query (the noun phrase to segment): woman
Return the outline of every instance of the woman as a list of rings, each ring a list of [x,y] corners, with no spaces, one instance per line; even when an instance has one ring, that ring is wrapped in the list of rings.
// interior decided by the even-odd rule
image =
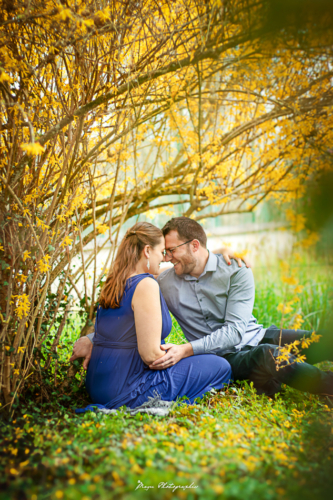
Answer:
[[[193,356],[181,360],[176,364],[163,370],[152,370],[147,366],[167,353],[159,348],[170,332],[172,324],[169,312],[156,280],[153,275],[158,273],[159,265],[164,255],[164,240],[161,230],[147,222],[139,222],[128,230],[118,250],[114,264],[101,292],[96,319],[94,344],[86,378],[86,387],[93,403],[101,404],[110,409],[125,405],[130,408],[137,407],[159,392],[162,400],[170,401],[186,395],[191,403],[213,388],[220,389],[232,379],[231,367],[225,359],[212,354]]]

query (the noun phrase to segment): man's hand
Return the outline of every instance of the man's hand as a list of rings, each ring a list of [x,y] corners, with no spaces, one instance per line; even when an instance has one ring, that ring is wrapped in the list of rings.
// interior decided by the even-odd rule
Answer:
[[[169,344],[163,344],[160,346],[161,350],[166,350],[167,352],[164,356],[153,362],[148,368],[153,369],[161,370],[167,368],[176,364],[182,359],[193,355],[193,349],[191,343],[181,345]]]
[[[73,347],[73,353],[70,359],[70,363],[78,358],[85,358],[83,363],[83,367],[86,371],[88,367],[88,366],[91,356],[93,344],[89,339],[88,337],[80,337],[75,343]]]
[[[233,259],[237,261],[239,267],[242,267],[242,261],[244,262],[247,268],[251,268],[251,264],[250,260],[245,257],[245,256],[241,258],[237,256],[237,254],[233,252],[229,249],[226,246],[216,250],[215,249],[213,253],[217,254],[221,254],[228,265],[232,264],[230,259]]]

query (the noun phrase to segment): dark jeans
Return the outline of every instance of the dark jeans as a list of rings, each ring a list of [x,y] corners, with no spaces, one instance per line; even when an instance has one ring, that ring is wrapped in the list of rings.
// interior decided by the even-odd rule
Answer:
[[[279,345],[280,329],[273,324],[267,331],[258,346],[246,346],[236,353],[224,355],[231,365],[235,381],[247,380],[252,381],[258,393],[271,396],[279,392],[282,382],[296,389],[316,394],[326,394],[333,395],[333,372],[324,372],[311,365],[325,360],[333,361],[333,336],[331,332],[325,331],[315,332],[322,336],[318,343],[313,343],[301,353],[306,355],[306,363],[294,363],[294,356],[290,356],[289,363],[282,366],[277,371],[276,364],[276,358],[279,354]],[[311,336],[312,332],[303,330],[290,330],[282,329],[281,346],[291,343],[302,338]]]

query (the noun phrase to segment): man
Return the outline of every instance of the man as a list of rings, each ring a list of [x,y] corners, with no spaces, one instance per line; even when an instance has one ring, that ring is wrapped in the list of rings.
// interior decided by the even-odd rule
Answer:
[[[322,371],[311,365],[324,360],[333,360],[333,340],[328,336],[323,334],[318,344],[312,344],[305,351],[308,363],[297,363],[292,356],[278,368],[277,363],[279,347],[311,335],[311,332],[300,330],[281,330],[273,325],[266,329],[256,321],[252,314],[255,292],[253,276],[251,270],[246,267],[239,267],[234,261],[228,265],[221,255],[215,255],[206,249],[207,236],[200,224],[186,217],[179,217],[170,220],[163,228],[166,252],[165,259],[173,264],[173,268],[164,271],[157,278],[162,292],[169,309],[177,320],[189,343],[181,345],[165,344],[160,349],[167,350],[167,354],[150,365],[150,369],[165,369],[188,356],[210,353],[225,357],[231,364],[235,380],[251,380],[259,395],[263,393],[272,396],[280,390],[281,384],[285,383],[297,389],[317,394],[333,395],[333,373]],[[80,340],[80,345],[75,348],[72,358],[85,357],[84,367],[88,367],[94,334]]]

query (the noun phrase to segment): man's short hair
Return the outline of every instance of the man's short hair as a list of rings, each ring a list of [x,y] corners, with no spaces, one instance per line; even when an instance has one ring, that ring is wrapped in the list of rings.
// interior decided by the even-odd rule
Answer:
[[[207,238],[206,234],[204,230],[200,224],[194,220],[184,216],[180,216],[172,219],[167,222],[162,229],[163,236],[166,236],[170,231],[176,230],[178,234],[180,240],[185,241],[196,239],[199,241],[202,247],[206,248],[207,242]]]

